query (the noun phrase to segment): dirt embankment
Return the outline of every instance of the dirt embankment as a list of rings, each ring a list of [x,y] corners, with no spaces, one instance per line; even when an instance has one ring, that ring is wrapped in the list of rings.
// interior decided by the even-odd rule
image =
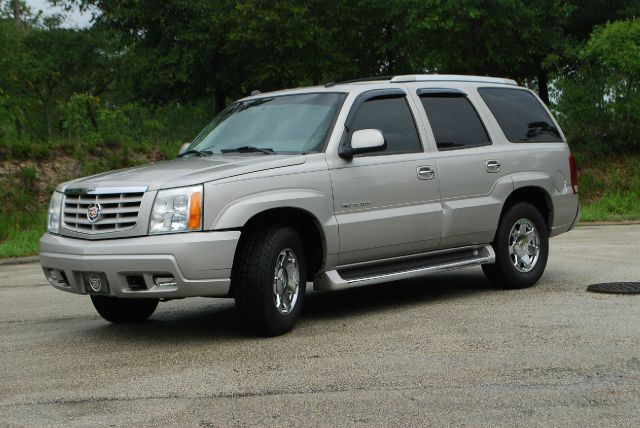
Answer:
[[[78,160],[68,156],[65,156],[43,161],[21,160],[5,160],[0,163],[0,184],[4,187],[14,187],[21,186],[26,191],[28,190],[35,195],[40,203],[44,204],[48,203],[51,191],[60,183],[81,175],[81,166]]]

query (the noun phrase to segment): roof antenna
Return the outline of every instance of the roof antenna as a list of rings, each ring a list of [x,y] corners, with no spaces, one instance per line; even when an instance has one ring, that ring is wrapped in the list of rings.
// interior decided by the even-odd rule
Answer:
[[[252,96],[261,94],[261,91],[257,90],[253,90],[252,92],[251,90],[250,96]]]

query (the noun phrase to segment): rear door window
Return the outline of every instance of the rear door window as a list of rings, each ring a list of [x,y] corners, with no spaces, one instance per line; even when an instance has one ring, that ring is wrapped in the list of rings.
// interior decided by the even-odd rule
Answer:
[[[522,142],[562,142],[560,133],[547,112],[537,99],[528,91],[519,89],[501,88],[479,88],[478,91],[500,126],[508,140],[515,143]]]
[[[438,151],[451,150],[490,145],[491,140],[477,112],[464,93],[457,91],[436,92],[428,90],[418,92],[436,141]]]

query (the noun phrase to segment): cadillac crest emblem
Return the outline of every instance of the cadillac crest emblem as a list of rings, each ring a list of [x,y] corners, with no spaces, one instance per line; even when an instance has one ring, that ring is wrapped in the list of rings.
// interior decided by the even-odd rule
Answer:
[[[88,206],[87,211],[87,218],[89,222],[94,223],[98,221],[101,217],[101,207],[99,203],[95,202],[93,202]]]

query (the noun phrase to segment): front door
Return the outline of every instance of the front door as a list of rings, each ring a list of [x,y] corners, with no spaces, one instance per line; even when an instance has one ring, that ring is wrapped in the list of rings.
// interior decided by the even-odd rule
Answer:
[[[338,264],[346,264],[429,251],[438,248],[442,232],[442,211],[435,163],[432,155],[424,152],[405,93],[399,90],[392,94],[388,90],[381,96],[379,91],[371,91],[364,94],[355,103],[347,121],[347,129],[345,137],[349,139],[354,131],[364,129],[378,129],[383,133],[387,146],[382,152],[354,156],[352,160],[338,160],[331,163],[330,168],[334,199],[334,208],[339,227],[340,245]]]

